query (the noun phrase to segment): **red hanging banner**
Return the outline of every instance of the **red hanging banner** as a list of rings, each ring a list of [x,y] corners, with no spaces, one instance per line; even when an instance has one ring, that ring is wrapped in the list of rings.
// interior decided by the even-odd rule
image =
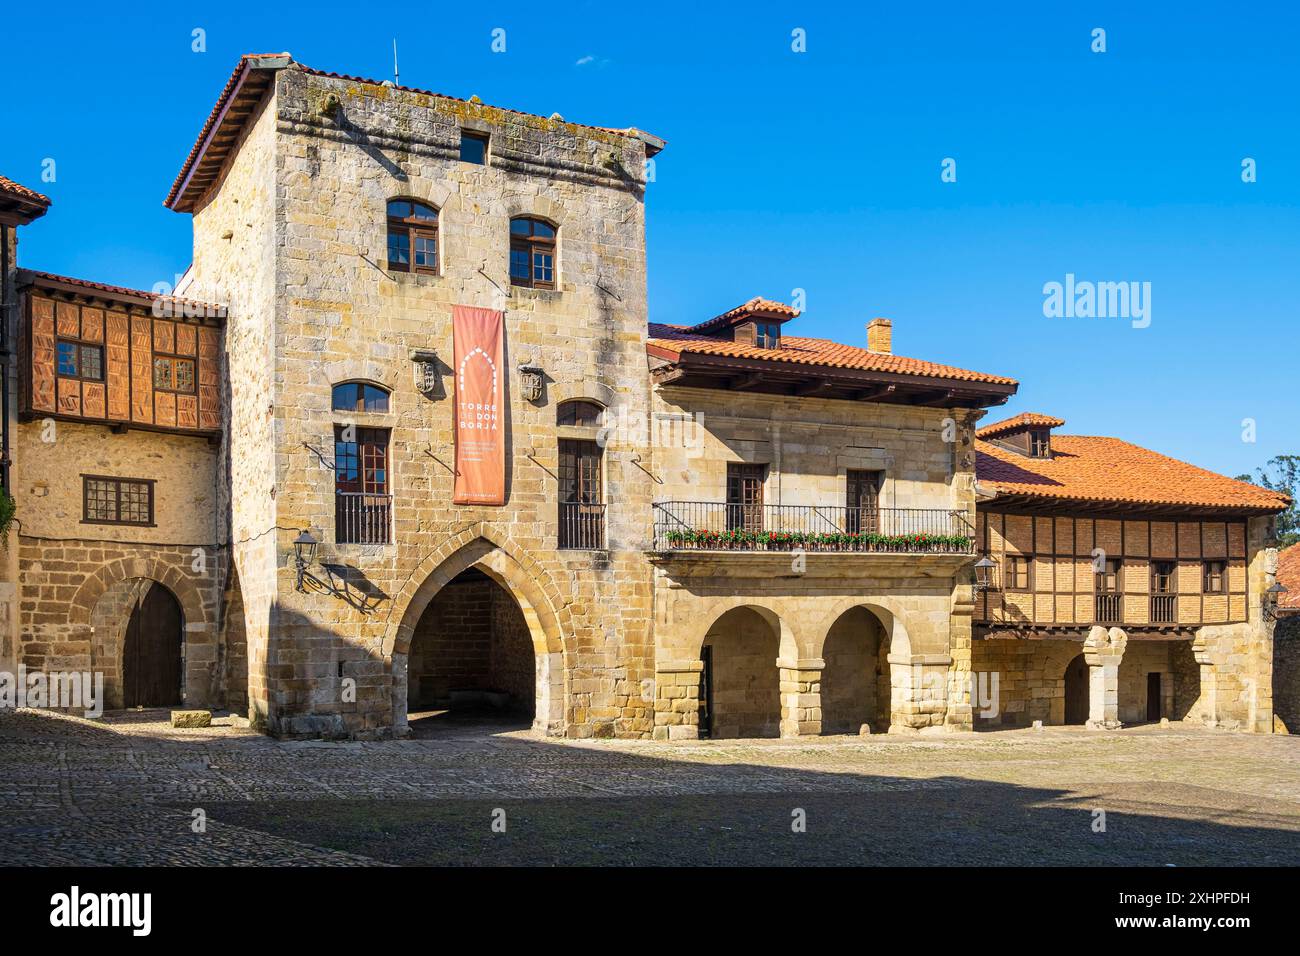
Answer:
[[[453,503],[458,504],[503,505],[505,501],[505,468],[504,427],[500,416],[504,411],[504,371],[502,364],[504,326],[502,311],[456,305],[452,307],[455,373],[455,477]]]

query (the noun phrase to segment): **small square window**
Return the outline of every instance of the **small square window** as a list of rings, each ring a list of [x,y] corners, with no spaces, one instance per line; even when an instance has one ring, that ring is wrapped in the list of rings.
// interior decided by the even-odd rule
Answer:
[[[486,166],[488,150],[488,136],[484,134],[469,133],[462,131],[460,146],[460,161]]]

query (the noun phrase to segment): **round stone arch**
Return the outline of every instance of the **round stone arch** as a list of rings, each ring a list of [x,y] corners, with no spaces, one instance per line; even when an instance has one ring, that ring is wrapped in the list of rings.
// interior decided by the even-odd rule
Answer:
[[[105,565],[86,577],[75,593],[68,614],[69,625],[89,627],[94,607],[109,588],[122,581],[132,578],[147,578],[167,587],[181,604],[187,635],[191,632],[211,630],[209,617],[197,585],[190,577],[178,568],[156,557],[139,557],[118,560]]]
[[[905,615],[891,598],[851,598],[838,602],[824,616],[815,630],[815,643],[808,656],[818,658],[822,656],[827,635],[836,622],[846,613],[854,608],[860,607],[874,615],[881,624],[888,640],[890,658],[899,657],[910,663],[913,652],[912,642],[905,619]]]
[[[348,359],[326,364],[324,378],[331,392],[335,386],[351,382],[361,382],[377,386],[391,393],[397,388],[395,363],[383,363],[367,359]]]
[[[688,657],[698,659],[708,633],[719,619],[731,611],[742,608],[754,611],[770,626],[779,638],[779,659],[799,659],[803,647],[798,632],[789,622],[787,617],[760,602],[747,597],[735,597],[710,603],[707,614],[701,616],[702,624],[696,626],[682,652]],[[671,656],[684,656],[675,652]]]
[[[532,641],[536,667],[535,730],[551,735],[562,735],[565,727],[566,671],[564,664],[563,626],[553,607],[559,604],[559,592],[544,569],[507,539],[503,544],[489,538],[481,527],[457,536],[421,561],[393,603],[383,643],[383,655],[391,676],[393,734],[404,735],[407,730],[407,658],[414,633],[422,615],[442,588],[458,575],[472,568],[482,572],[510,594],[521,611]]]

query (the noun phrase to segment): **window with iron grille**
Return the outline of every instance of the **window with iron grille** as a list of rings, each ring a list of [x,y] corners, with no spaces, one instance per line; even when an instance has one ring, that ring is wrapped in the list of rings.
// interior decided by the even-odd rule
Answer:
[[[409,199],[390,200],[387,205],[387,258],[389,271],[438,274],[437,243],[438,211],[429,206]]]
[[[555,263],[557,236],[556,227],[538,219],[522,217],[510,220],[510,252],[509,263],[511,285],[543,289],[555,289]]]
[[[100,476],[83,475],[83,523],[150,526],[154,524],[154,481],[146,479],[128,479]]]
[[[58,376],[68,378],[77,378],[87,381],[103,382],[104,376],[103,347],[97,344],[87,343],[76,340],[59,338],[56,343],[57,372]]]
[[[195,370],[195,358],[155,353],[153,367],[153,384],[155,390],[182,393],[194,393],[196,389]]]

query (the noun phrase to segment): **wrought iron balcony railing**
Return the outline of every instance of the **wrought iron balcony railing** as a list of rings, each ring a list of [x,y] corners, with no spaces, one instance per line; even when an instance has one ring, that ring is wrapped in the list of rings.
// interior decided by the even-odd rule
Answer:
[[[667,501],[654,504],[654,547],[656,551],[706,550],[753,551],[783,551],[798,550],[824,552],[973,553],[973,533],[961,514],[944,509],[910,508],[852,508],[840,506],[796,505],[754,505],[696,501]]]
[[[605,503],[561,502],[559,506],[559,524],[558,547],[562,549],[585,550],[601,550],[605,549]]]
[[[336,492],[336,508],[335,541],[341,544],[387,544],[391,542],[392,496],[388,494]]]

